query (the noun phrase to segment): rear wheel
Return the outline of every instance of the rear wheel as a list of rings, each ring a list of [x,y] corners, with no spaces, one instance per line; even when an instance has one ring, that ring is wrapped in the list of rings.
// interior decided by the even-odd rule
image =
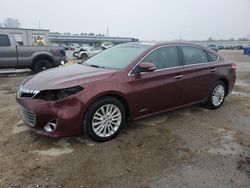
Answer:
[[[47,60],[40,60],[36,62],[35,63],[32,70],[36,73],[49,69],[54,67],[53,66],[51,62]]]
[[[110,140],[116,136],[117,136],[120,131],[124,125],[125,121],[125,111],[123,106],[121,102],[118,100],[112,97],[107,97],[100,99],[91,105],[86,114],[85,118],[85,122],[84,122],[87,134],[94,140],[97,141],[106,141]]]
[[[223,103],[226,95],[226,87],[224,83],[225,82],[219,81],[217,82],[216,82],[213,88],[212,94],[211,95],[208,100],[208,104],[212,109],[216,109],[220,107]]]

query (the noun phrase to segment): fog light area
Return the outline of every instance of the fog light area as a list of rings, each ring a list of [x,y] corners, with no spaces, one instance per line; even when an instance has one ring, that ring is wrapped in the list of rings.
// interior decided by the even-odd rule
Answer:
[[[51,132],[55,130],[57,125],[57,120],[52,120],[48,122],[44,127],[44,128],[47,132]]]

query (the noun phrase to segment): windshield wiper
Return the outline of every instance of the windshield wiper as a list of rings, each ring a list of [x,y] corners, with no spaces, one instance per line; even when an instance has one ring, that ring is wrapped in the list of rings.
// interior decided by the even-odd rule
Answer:
[[[97,65],[89,64],[82,64],[85,65],[97,68],[101,68],[105,69],[106,67],[101,66]]]

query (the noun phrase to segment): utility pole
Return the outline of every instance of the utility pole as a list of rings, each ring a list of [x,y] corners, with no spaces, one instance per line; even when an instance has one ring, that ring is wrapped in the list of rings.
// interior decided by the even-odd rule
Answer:
[[[109,28],[107,26],[107,36],[109,36]]]

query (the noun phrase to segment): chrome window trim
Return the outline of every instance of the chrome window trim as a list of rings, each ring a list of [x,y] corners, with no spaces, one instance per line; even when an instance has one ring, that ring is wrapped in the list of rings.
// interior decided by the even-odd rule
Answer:
[[[141,63],[147,56],[156,50],[160,48],[167,47],[172,47],[170,46],[179,47],[185,46],[197,48],[204,50],[206,53],[207,51],[207,50],[203,48],[203,47],[186,44],[180,44],[176,45],[166,45],[160,46],[154,49],[153,49],[141,58],[141,60],[134,65],[131,69],[128,74],[128,76],[132,76],[136,75],[131,73],[137,65]],[[206,64],[215,63],[219,61],[220,57],[220,56],[213,53],[213,54],[217,56],[217,60],[215,61],[199,63],[186,65],[182,65],[174,67],[158,69],[154,70],[156,71],[151,71],[154,72],[169,70],[178,68],[183,67],[193,66],[202,64],[202,65]],[[151,72],[143,72],[144,73],[140,73],[140,74],[149,73]],[[211,53],[213,52],[208,52]]]

